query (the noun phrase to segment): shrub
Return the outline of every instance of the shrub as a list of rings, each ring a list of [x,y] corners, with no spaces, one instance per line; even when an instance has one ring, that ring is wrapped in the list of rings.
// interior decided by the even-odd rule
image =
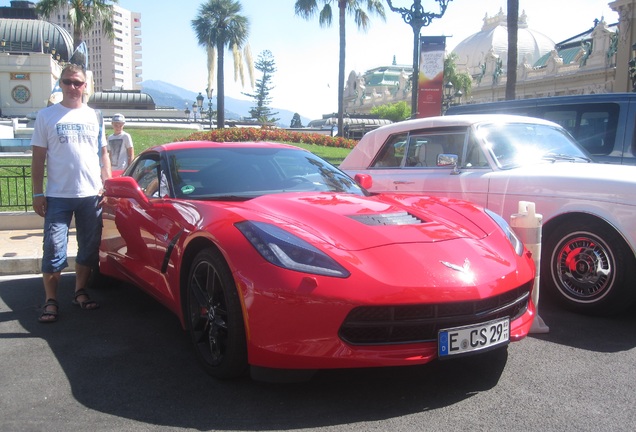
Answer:
[[[247,128],[228,128],[224,129],[215,129],[208,131],[196,132],[186,137],[179,139],[179,141],[197,141],[230,142],[241,142],[268,141],[311,144],[323,146],[352,149],[356,144],[356,140],[339,137],[333,137],[316,133],[309,133],[294,131],[290,131],[283,129]]]

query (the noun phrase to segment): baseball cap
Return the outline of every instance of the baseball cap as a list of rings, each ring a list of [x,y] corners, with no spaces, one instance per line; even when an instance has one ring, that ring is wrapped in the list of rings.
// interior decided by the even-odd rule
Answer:
[[[118,113],[113,115],[111,122],[119,122],[124,123],[126,122],[125,118],[123,114]]]

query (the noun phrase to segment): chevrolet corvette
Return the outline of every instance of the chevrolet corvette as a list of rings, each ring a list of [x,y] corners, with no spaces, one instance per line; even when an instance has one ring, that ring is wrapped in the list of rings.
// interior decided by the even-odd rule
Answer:
[[[415,365],[502,348],[527,336],[536,312],[531,297],[535,274],[533,259],[503,218],[490,211],[458,199],[408,194],[370,194],[335,166],[298,147],[273,143],[219,143],[198,141],[165,144],[143,151],[121,176],[106,180],[99,273],[138,287],[176,314],[190,337],[198,360],[207,373],[218,378],[234,378],[250,371],[314,371],[320,369]]]

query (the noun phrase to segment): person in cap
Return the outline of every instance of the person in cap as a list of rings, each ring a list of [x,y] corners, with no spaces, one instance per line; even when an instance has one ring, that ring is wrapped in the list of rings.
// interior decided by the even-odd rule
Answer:
[[[112,170],[125,170],[130,164],[134,156],[134,151],[132,138],[129,133],[124,131],[125,119],[124,115],[118,113],[113,116],[111,122],[114,132],[113,134],[108,137],[108,151],[110,158]]]

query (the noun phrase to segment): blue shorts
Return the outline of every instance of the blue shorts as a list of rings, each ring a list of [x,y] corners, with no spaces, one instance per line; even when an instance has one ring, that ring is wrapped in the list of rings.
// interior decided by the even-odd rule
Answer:
[[[47,197],[47,209],[44,221],[44,233],[42,267],[42,273],[58,273],[68,266],[67,255],[68,238],[72,217],[75,216],[75,225],[77,234],[78,252],[75,260],[77,264],[92,267],[98,265],[98,256],[102,230],[102,210],[99,205],[100,197],[95,196],[82,198],[63,198]]]

